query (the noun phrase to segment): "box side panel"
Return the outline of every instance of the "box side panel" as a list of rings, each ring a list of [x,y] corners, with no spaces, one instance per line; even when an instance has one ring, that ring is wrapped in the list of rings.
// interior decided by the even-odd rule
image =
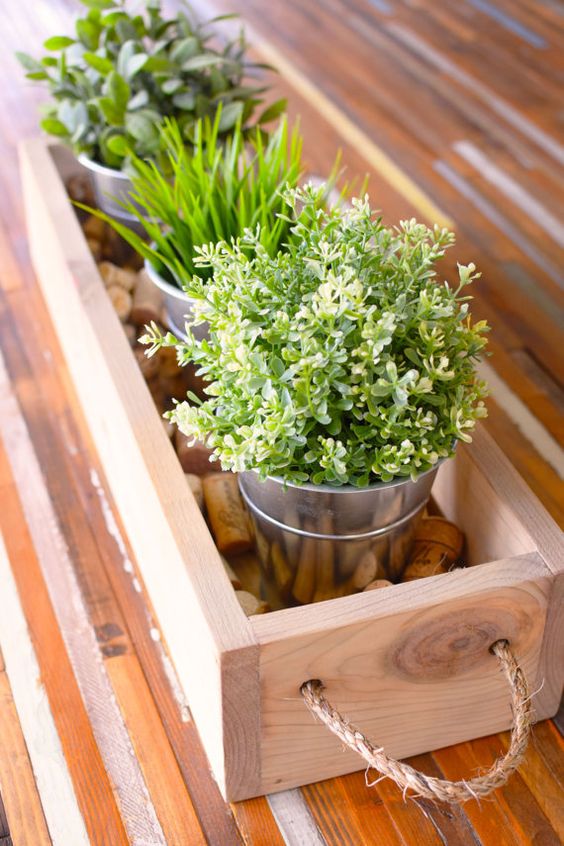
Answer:
[[[21,151],[21,158],[27,223],[33,261],[78,397],[144,581],[218,782],[226,790],[224,735],[228,731],[230,747],[250,743],[249,732],[258,730],[258,687],[249,684],[237,691],[241,708],[255,719],[246,721],[244,738],[235,737],[242,724],[229,725],[231,692],[223,690],[223,653],[235,654],[242,674],[256,674],[256,648],[252,631],[237,602],[210,535],[185,479],[102,283],[49,152],[44,142],[28,142]],[[247,755],[239,780],[257,784],[258,756]],[[257,736],[250,749],[257,749]]]
[[[558,711],[562,699],[564,682],[564,572],[554,577],[550,595],[543,641],[539,674],[538,692],[534,699],[535,715],[537,720],[553,717]]]
[[[324,682],[329,700],[359,728],[394,757],[401,758],[508,728],[511,722],[510,694],[495,657],[489,653],[489,646],[498,639],[507,637],[534,690],[538,687],[543,634],[552,581],[551,574],[537,554],[423,580],[372,592],[373,616],[356,622],[328,627],[324,609],[315,609],[320,615],[319,631],[291,637],[267,631],[268,620],[255,626],[261,643],[262,739],[262,792],[277,791],[364,768],[362,759],[347,749],[322,725],[315,722],[301,701],[299,690],[303,682],[314,677]],[[411,609],[412,592],[418,595]]]
[[[460,444],[455,459],[447,462],[440,468],[433,490],[433,496],[444,515],[458,525],[466,535],[469,564],[478,564],[537,550],[553,572],[564,572],[564,537],[557,525],[511,464],[484,427],[478,427],[470,445]]]

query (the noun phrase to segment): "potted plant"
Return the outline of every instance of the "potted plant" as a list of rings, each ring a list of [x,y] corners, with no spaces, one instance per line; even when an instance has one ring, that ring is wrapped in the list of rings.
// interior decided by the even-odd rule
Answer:
[[[196,246],[240,237],[248,230],[257,230],[258,242],[268,255],[274,256],[292,236],[287,216],[291,209],[283,193],[284,186],[296,186],[303,170],[301,157],[302,141],[297,125],[290,131],[285,115],[267,137],[259,127],[245,133],[240,119],[222,145],[218,143],[223,112],[220,106],[212,123],[208,117],[196,122],[194,143],[186,144],[177,121],[167,120],[163,126],[161,143],[168,178],[164,178],[157,163],[134,158],[131,197],[121,205],[128,215],[137,222],[143,236],[105,215],[98,212],[145,259],[148,276],[164,292],[167,323],[178,336],[183,336],[184,317],[191,307],[186,292],[196,271],[206,280],[212,270],[195,264]],[[193,330],[202,337],[206,327],[200,326]]]
[[[320,208],[319,190],[308,186],[285,191],[293,237],[286,251],[272,255],[260,245],[260,234],[248,232],[242,239],[197,247],[196,265],[212,275],[206,280],[196,275],[187,288],[194,304],[185,343],[151,325],[143,339],[150,355],[161,346],[176,346],[179,363],[195,362],[209,384],[204,402],[191,395],[167,414],[187,437],[205,442],[224,469],[239,472],[240,489],[253,517],[261,560],[283,603],[309,602],[361,589],[376,567],[399,574],[417,521],[425,504],[439,463],[453,455],[457,440],[468,441],[476,420],[486,414],[483,402],[487,387],[476,377],[475,364],[485,346],[486,322],[471,324],[465,288],[478,277],[474,265],[460,266],[458,287],[437,281],[435,263],[454,242],[454,234],[435,226],[432,230],[412,219],[388,228],[372,213],[367,198],[353,200],[352,207]],[[205,321],[209,326],[209,338],[198,341],[192,329]]]
[[[239,122],[242,127],[249,127],[265,88],[244,81],[252,65],[245,59],[246,45],[243,34],[220,49],[209,44],[217,18],[199,24],[188,10],[170,18],[162,15],[159,0],[145,0],[145,14],[128,13],[122,0],[81,0],[89,11],[75,22],[76,37],[55,36],[44,42],[49,55],[37,60],[24,53],[16,53],[29,79],[41,81],[47,86],[53,100],[40,124],[46,132],[69,144],[93,177],[98,205],[110,214],[124,217],[124,211],[116,200],[127,196],[130,186],[128,174],[132,154],[142,158],[158,158],[160,146],[160,127],[164,117],[175,117],[183,138],[191,139],[197,121],[204,116],[213,117],[222,106],[218,137],[223,139]],[[259,124],[271,120],[285,109],[285,101],[277,101],[256,118]]]

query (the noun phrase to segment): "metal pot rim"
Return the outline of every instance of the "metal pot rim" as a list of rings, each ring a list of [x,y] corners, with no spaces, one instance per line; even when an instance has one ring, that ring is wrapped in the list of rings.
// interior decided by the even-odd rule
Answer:
[[[148,259],[145,259],[144,267],[147,274],[153,283],[162,290],[169,296],[188,302],[194,302],[193,298],[188,297],[186,293],[179,288],[166,281],[158,272]]]
[[[80,153],[77,158],[80,164],[91,170],[116,179],[121,179],[130,181],[130,176],[126,173],[120,170],[101,164],[90,158],[84,153]]]
[[[270,481],[285,487],[290,487],[299,490],[330,494],[360,494],[381,489],[387,489],[410,483],[415,484],[421,479],[437,470],[445,461],[449,460],[450,456],[441,459],[426,471],[420,474],[413,480],[409,477],[394,478],[388,482],[379,482],[363,487],[359,487],[351,485],[334,486],[323,484],[306,483],[300,484],[286,481],[281,476],[268,476],[265,481]],[[255,469],[239,474],[241,479],[246,473],[253,473],[258,474],[258,470]]]

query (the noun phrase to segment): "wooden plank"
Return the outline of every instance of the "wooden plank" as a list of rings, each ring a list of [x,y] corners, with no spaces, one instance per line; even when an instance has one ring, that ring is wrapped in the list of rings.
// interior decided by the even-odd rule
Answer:
[[[144,775],[149,793],[159,819],[167,846],[206,846],[207,841],[201,829],[191,801],[183,781],[155,706],[146,688],[146,682],[136,657],[130,654],[114,655],[106,660],[106,667],[132,741],[134,751]]]
[[[88,616],[71,561],[58,525],[52,504],[44,485],[39,465],[17,403],[11,391],[3,363],[0,356],[0,402],[2,410],[0,428],[14,477],[27,479],[29,484],[21,491],[22,503],[49,594],[96,740],[115,793],[123,820],[132,842],[142,844],[146,841],[164,845],[164,838],[152,804],[146,797],[146,787],[138,764],[131,754],[131,744],[98,653],[95,633],[88,621]]]
[[[110,656],[129,648],[126,635],[128,630],[147,677],[188,788],[197,807],[198,817],[210,846],[240,842],[236,826],[208,771],[209,767],[194,725],[187,713],[187,706],[152,612],[144,595],[137,590],[138,578],[119,518],[115,517],[109,494],[102,487],[94,466],[94,451],[82,420],[80,433],[68,405],[69,397],[62,394],[62,383],[72,390],[37,287],[25,292],[25,298],[10,298],[9,303],[18,313],[18,324],[32,350],[44,343],[49,345],[51,355],[33,359],[34,367],[40,366],[35,384],[23,353],[24,344],[14,331],[14,321],[0,320],[2,344],[16,379],[15,386],[65,537],[73,550],[73,562],[103,655]],[[265,807],[260,830],[274,833],[276,828],[265,801],[260,800]],[[88,540],[93,531],[97,549],[93,549]],[[107,575],[112,589],[104,582],[103,571]],[[75,402],[72,413],[80,413]],[[86,515],[90,525],[84,526]]]
[[[353,753],[343,749],[323,726],[313,723],[299,696],[300,685],[309,678],[321,678],[327,686],[329,699],[394,757],[403,757],[508,727],[512,720],[507,689],[499,675],[497,663],[487,649],[496,639],[508,637],[532,685],[538,686],[544,623],[552,582],[548,569],[538,553],[417,581],[309,607],[307,617],[298,613],[305,609],[288,609],[252,619],[261,645],[263,790],[272,791],[359,769],[363,762]],[[487,709],[480,708],[484,700],[490,703]]]
[[[43,290],[81,400],[141,570],[172,654],[181,683],[190,693],[190,704],[220,784],[232,800],[257,784],[259,762],[256,755],[259,712],[256,705],[258,696],[257,651],[249,625],[231,589],[218,592],[217,585],[229,585],[216,549],[187,485],[103,286],[46,145],[37,141],[22,147],[22,165],[32,252]],[[162,579],[161,561],[166,560],[169,577]],[[193,531],[199,535],[201,543],[190,542]]]
[[[260,797],[232,804],[231,809],[236,820],[238,829],[245,844],[260,843],[262,838],[269,846],[288,846],[273,817],[270,807],[266,798]]]
[[[48,700],[14,580],[3,538],[0,530],[0,603],[2,607],[0,618],[0,644],[4,657],[13,700],[32,767],[34,779],[41,798],[41,803],[51,840],[55,846],[86,846],[90,843],[76,797]]]
[[[327,842],[317,827],[314,818],[309,812],[302,795],[299,790],[292,790],[277,793],[268,797],[269,804],[287,846],[300,846],[306,843],[312,846],[328,846]]]
[[[557,733],[549,739],[556,753],[554,764],[546,757],[541,741],[542,731],[545,735],[551,731],[549,723],[535,727],[532,739],[528,747],[524,761],[519,770],[519,774],[560,841],[564,843],[564,806],[562,802],[562,797],[564,789],[564,743],[561,736]],[[504,733],[499,738],[504,749],[508,749],[509,741],[508,736]]]
[[[0,524],[4,532],[6,547],[13,566],[13,573],[36,652],[50,706],[76,792],[78,803],[91,840],[101,842],[104,837],[112,837],[117,846],[128,842],[117,809],[111,786],[104,768],[57,623],[34,551],[5,453],[0,448],[0,491],[2,503]]]
[[[0,736],[2,740],[2,755],[0,755],[0,790],[2,794],[11,839],[14,846],[51,846],[52,841],[49,835],[31,765],[12,696],[7,674],[0,671]]]

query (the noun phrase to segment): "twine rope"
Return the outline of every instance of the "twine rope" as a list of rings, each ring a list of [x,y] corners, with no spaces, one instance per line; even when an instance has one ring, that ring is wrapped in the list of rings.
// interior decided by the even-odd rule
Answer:
[[[449,803],[459,803],[485,796],[505,783],[512,772],[518,768],[524,756],[531,729],[533,717],[529,691],[526,679],[510,649],[507,640],[498,640],[489,649],[495,654],[508,681],[511,692],[513,719],[509,749],[505,755],[497,759],[487,771],[469,780],[452,781],[425,775],[409,765],[389,757],[382,747],[375,747],[363,733],[339,713],[327,700],[323,694],[324,686],[320,680],[309,680],[302,685],[301,694],[308,709],[351,749],[356,752],[373,768],[386,777],[393,779],[403,792],[412,791],[415,796],[438,800]]]

